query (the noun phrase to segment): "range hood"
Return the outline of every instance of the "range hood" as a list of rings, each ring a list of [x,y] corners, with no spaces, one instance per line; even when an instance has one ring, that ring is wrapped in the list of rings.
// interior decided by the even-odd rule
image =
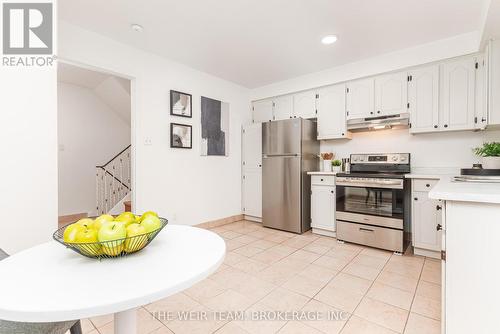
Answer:
[[[409,128],[409,124],[410,113],[402,113],[400,114],[372,117],[353,119],[347,121],[347,127],[348,131],[355,132],[369,131],[387,129],[398,129]]]

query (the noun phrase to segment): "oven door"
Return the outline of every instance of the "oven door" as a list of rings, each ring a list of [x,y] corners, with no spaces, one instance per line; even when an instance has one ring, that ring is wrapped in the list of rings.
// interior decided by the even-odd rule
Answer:
[[[360,185],[341,183],[337,183],[336,200],[336,212],[338,220],[401,229],[403,229],[404,209],[404,192],[403,187],[390,188],[385,185],[378,187],[375,185]]]

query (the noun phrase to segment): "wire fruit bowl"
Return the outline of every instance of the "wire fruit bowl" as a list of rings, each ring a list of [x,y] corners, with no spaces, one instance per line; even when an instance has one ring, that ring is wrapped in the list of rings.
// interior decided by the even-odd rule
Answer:
[[[159,217],[162,225],[157,229],[147,233],[115,240],[89,243],[73,243],[65,242],[63,238],[65,228],[74,223],[70,223],[56,230],[53,234],[53,239],[70,249],[86,257],[98,259],[122,257],[135,253],[145,248],[158,234],[168,223],[167,219]]]

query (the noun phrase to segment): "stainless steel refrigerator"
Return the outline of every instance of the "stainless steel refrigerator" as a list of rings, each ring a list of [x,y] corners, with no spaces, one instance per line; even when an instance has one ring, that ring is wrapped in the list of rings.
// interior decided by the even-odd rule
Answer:
[[[310,183],[307,172],[318,170],[319,164],[319,142],[316,138],[317,134],[316,122],[299,118],[287,120],[268,122],[262,124],[262,144],[263,148],[262,171],[262,198],[263,226],[298,233],[302,233],[310,229]]]

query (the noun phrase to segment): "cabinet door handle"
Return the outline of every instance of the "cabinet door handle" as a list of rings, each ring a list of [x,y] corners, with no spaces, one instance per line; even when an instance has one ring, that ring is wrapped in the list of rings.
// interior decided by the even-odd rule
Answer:
[[[437,129],[438,127],[438,125],[433,125],[435,126],[433,127]]]
[[[379,114],[382,112],[380,110],[376,112]]]
[[[259,163],[258,167],[262,167],[261,163],[260,165]]]
[[[375,114],[373,113],[375,112],[370,112],[371,115]]]
[[[430,187],[430,184],[426,184],[426,187]]]
[[[449,126],[446,124],[443,126],[446,128]]]
[[[332,189],[331,193],[333,194],[334,192]]]
[[[366,232],[374,232],[374,230],[363,228],[359,228],[359,231]]]
[[[442,206],[438,205],[436,206],[436,210],[441,210],[442,208]]]
[[[324,181],[324,179],[321,179],[321,181]]]
[[[437,224],[436,229],[438,231],[442,230],[442,225],[441,224]]]
[[[415,199],[413,200],[418,201],[418,198],[416,197],[413,198]]]

